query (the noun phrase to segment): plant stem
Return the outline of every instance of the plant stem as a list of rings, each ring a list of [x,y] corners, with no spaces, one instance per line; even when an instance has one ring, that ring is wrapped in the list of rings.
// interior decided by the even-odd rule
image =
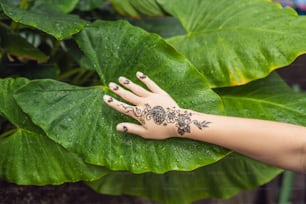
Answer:
[[[18,28],[19,23],[14,21],[12,21],[10,26],[11,28],[11,30],[16,31]]]
[[[82,70],[79,72],[78,73],[72,80],[72,83],[75,84],[79,84],[81,80],[82,79],[84,74],[85,74],[86,70]]]
[[[84,84],[88,82],[89,82],[89,80],[94,74],[94,72],[92,71],[87,70],[83,75],[81,79],[79,80],[79,84]]]
[[[284,175],[283,176],[281,190],[280,188],[278,204],[288,204],[291,202],[289,201],[291,196],[292,188],[294,182],[295,174],[293,172],[289,171],[285,171]]]
[[[58,40],[55,40],[53,47],[50,54],[50,58],[53,58],[56,54],[59,48],[60,48],[60,43],[62,43]]]
[[[73,69],[62,74],[57,77],[58,80],[62,80],[70,77],[78,73],[83,71],[83,69],[79,68],[75,68],[77,69]]]
[[[13,129],[9,130],[5,132],[0,135],[0,138],[3,138],[8,136],[12,134],[18,130],[16,129]]]
[[[23,10],[27,7],[28,3],[28,0],[22,0],[19,7]]]

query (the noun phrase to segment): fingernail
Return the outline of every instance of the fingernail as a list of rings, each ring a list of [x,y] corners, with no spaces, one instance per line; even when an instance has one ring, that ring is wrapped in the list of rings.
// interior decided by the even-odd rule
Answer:
[[[145,76],[142,72],[138,72],[137,71],[136,76],[141,79],[145,79],[146,78],[146,74]]]
[[[128,132],[128,130],[127,126],[126,126],[122,124],[118,124],[116,128],[118,130],[116,131],[124,132]]]
[[[104,95],[103,98],[104,101],[108,103],[109,103],[113,102],[113,98],[107,95]]]
[[[112,82],[109,84],[109,86],[112,90],[117,91],[119,88],[120,87],[116,84]]]
[[[130,83],[130,82],[127,78],[123,77],[119,77],[119,82],[126,85]]]
[[[122,126],[123,132],[128,132],[128,128],[126,126]]]

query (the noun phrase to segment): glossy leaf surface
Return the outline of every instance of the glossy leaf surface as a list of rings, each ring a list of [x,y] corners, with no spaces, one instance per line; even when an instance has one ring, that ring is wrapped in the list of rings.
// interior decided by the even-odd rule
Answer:
[[[49,139],[40,128],[33,124],[29,118],[22,111],[18,106],[13,98],[14,92],[19,88],[30,81],[23,79],[8,79],[0,79],[0,115],[6,119],[15,126],[15,129],[11,130],[4,136],[0,137],[0,177],[10,182],[25,185],[35,185],[58,184],[66,182],[74,182],[82,180],[86,180],[89,181],[94,180],[104,175],[108,172],[106,169],[86,164],[80,157],[73,153],[67,151],[63,147]]]
[[[148,17],[143,17],[140,19],[129,19],[129,22],[134,25],[140,27],[149,32],[156,33],[160,35],[161,37],[165,38],[174,37],[172,36],[182,35],[186,34],[186,32],[179,21],[175,18],[171,16],[165,16],[163,17],[154,17],[156,18]]]
[[[296,93],[286,85],[284,81],[276,74],[273,74],[264,79],[252,82],[246,85],[238,87],[219,89],[218,92],[221,97],[228,115],[241,117],[265,119],[284,122],[306,126],[306,94],[302,93]]]
[[[98,21],[86,27],[76,38],[78,44],[85,56],[86,61],[90,62],[91,68],[97,71],[103,84],[107,84],[112,81],[117,81],[120,76],[125,76],[135,81],[135,72],[140,71],[147,74],[159,84],[163,88],[170,93],[173,98],[183,107],[188,108],[191,104],[195,110],[204,111],[221,114],[223,110],[218,96],[212,90],[208,88],[207,80],[204,76],[200,76],[194,66],[182,55],[178,53],[161,38],[157,35],[148,33],[141,29],[131,25],[124,21],[111,22],[103,21]]]
[[[53,36],[59,40],[61,40],[74,34],[79,32],[84,26],[87,22],[81,19],[77,16],[64,13],[55,6],[53,6],[48,3],[41,3],[29,8],[24,10],[20,8],[15,6],[8,0],[2,0],[0,3],[5,14],[9,17],[15,21],[29,26],[34,27],[49,34]]]
[[[89,186],[99,193],[115,195],[121,195],[126,194],[131,195],[144,196],[156,201],[166,204],[188,204],[193,201],[208,198],[229,198],[243,189],[250,189],[263,184],[267,182],[281,172],[281,170],[267,166],[261,163],[240,155],[233,153],[218,162],[208,166],[202,167],[193,171],[187,172],[169,172],[160,175],[151,173],[139,174],[132,174],[128,172],[113,172],[96,181],[88,183]]]
[[[139,0],[111,0],[111,2],[114,8],[122,15],[129,16],[137,18],[139,18],[142,16],[138,13],[144,14],[148,16],[160,16],[164,15],[164,13],[160,7],[156,0],[145,0],[147,1]]]
[[[219,87],[241,85],[253,80],[265,77],[273,70],[289,64],[298,56],[306,51],[306,17],[298,16],[294,10],[290,8],[282,9],[280,5],[263,0],[222,0],[218,1],[212,0],[158,0],[162,7],[168,12],[179,19],[188,34],[171,38],[167,41],[171,44],[186,56],[208,79],[211,87]]]
[[[48,136],[68,149],[81,155],[90,163],[105,166],[111,169],[120,170],[129,170],[135,173],[151,171],[160,173],[171,170],[189,170],[212,163],[225,156],[229,151],[212,145],[194,141],[175,139],[164,141],[145,140],[139,137],[118,133],[115,129],[116,124],[130,119],[116,112],[104,104],[102,98],[105,93],[111,94],[106,87],[95,87],[87,88],[77,87],[54,81],[47,80],[31,82],[18,93],[17,99],[23,110],[30,115],[33,121],[46,132]],[[150,34],[125,22],[121,21],[115,23],[98,21],[84,29],[77,38],[77,42],[92,65],[98,72],[104,84],[117,80],[119,76],[123,75],[135,81],[135,74],[138,70],[147,74],[174,97],[183,107],[192,107],[197,110],[204,112],[222,113],[222,108],[219,97],[208,88],[204,77],[199,76],[192,64],[168,45],[159,36]]]
[[[60,11],[64,13],[68,13],[72,11],[76,6],[78,4],[79,0],[35,0],[32,5],[30,3],[31,10],[39,9],[41,5],[42,6],[48,6],[54,8],[59,11]]]

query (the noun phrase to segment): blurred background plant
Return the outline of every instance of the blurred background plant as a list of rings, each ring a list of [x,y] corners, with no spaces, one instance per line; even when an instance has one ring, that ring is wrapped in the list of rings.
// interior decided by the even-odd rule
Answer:
[[[273,0],[273,1],[281,3],[281,5],[285,7],[288,6],[293,8],[301,15],[305,15],[306,13],[306,1],[304,0]]]

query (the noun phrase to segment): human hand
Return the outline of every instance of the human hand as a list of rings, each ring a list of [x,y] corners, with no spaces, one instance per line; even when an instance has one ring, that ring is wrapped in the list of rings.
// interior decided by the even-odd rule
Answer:
[[[201,123],[196,120],[191,120],[192,112],[180,108],[174,100],[169,95],[147,76],[140,72],[137,72],[136,77],[145,84],[150,91],[147,90],[136,84],[124,77],[119,77],[119,83],[129,90],[123,88],[113,82],[109,84],[110,89],[116,94],[128,102],[132,105],[118,101],[112,97],[105,95],[103,99],[108,105],[116,110],[133,118],[140,122],[141,125],[137,124],[124,122],[117,125],[117,130],[134,134],[150,139],[164,139],[177,136],[181,136],[186,133],[190,133],[190,124],[194,124],[200,129],[207,126],[208,123],[204,121]]]

